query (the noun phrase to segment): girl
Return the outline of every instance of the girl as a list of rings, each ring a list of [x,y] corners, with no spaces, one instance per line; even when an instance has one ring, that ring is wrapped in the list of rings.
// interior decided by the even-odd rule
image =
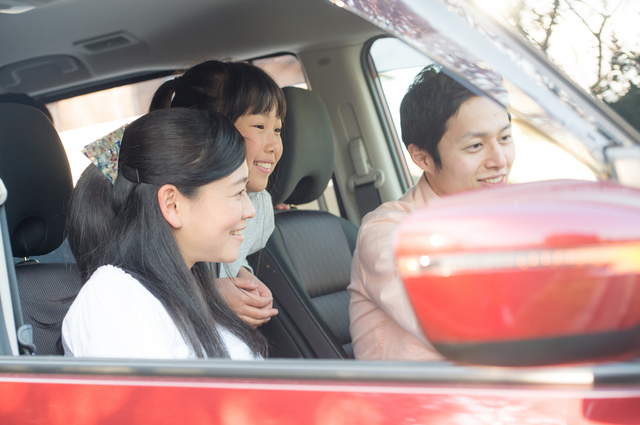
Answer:
[[[164,83],[155,93],[150,110],[172,107],[185,107],[221,113],[234,123],[246,141],[247,161],[249,168],[249,178],[247,189],[250,198],[256,209],[256,217],[250,220],[244,234],[245,240],[241,246],[239,259],[231,264],[224,264],[220,271],[221,278],[216,281],[218,288],[237,315],[256,328],[278,312],[272,308],[272,299],[270,291],[252,272],[246,260],[247,256],[263,248],[274,229],[273,208],[270,195],[266,190],[268,179],[282,154],[281,127],[286,111],[286,104],[283,93],[277,84],[268,74],[258,67],[243,62],[226,62],[211,60],[192,67],[181,76]]]
[[[84,234],[103,236],[105,227],[110,229],[109,236],[93,254],[95,264],[101,264],[80,291],[63,322],[63,343],[66,356],[153,358],[227,357],[234,359],[254,359],[266,354],[266,342],[262,336],[230,310],[216,289],[211,262],[232,262],[237,259],[247,221],[256,213],[246,194],[248,170],[245,160],[245,143],[239,132],[223,117],[218,114],[180,108],[154,111],[133,122],[124,133],[116,168],[109,157],[99,165],[104,168],[112,168],[118,172],[113,185],[96,168],[86,174],[74,192],[69,220],[71,247],[80,259],[90,255],[83,251],[97,245],[78,243]]]

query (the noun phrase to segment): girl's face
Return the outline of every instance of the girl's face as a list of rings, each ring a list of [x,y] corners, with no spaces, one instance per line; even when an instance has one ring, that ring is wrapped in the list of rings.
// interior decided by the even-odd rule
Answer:
[[[182,196],[181,203],[177,205],[181,208],[182,226],[178,229],[174,229],[174,234],[187,265],[191,267],[197,262],[218,262],[231,263],[238,259],[240,245],[244,238],[242,233],[246,226],[246,220],[255,216],[255,211],[246,191],[246,184],[248,180],[248,166],[244,163],[237,170],[227,177],[210,183],[202,187],[199,194],[190,199]]]
[[[247,163],[249,167],[249,180],[247,186],[247,192],[259,192],[266,188],[269,177],[282,154],[282,142],[281,138],[282,120],[276,116],[276,107],[267,114],[244,115],[236,120],[235,125],[238,130],[244,138],[246,142],[247,158]]]

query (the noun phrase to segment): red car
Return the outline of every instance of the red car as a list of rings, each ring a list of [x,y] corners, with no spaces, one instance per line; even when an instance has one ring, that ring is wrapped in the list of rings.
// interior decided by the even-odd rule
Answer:
[[[323,424],[633,424],[640,419],[640,319],[640,133],[604,103],[586,93],[505,22],[462,0],[294,0],[180,1],[0,0],[0,92],[24,92],[48,105],[56,128],[32,107],[0,104],[0,225],[3,240],[0,267],[0,424],[210,423]],[[80,281],[63,236],[66,197],[85,164],[76,158],[79,148],[145,112],[154,89],[175,71],[212,57],[249,60],[271,71],[280,84],[310,90],[324,105],[314,120],[298,121],[296,103],[289,103],[289,122],[303,122],[329,141],[285,140],[285,155],[278,169],[287,170],[301,160],[293,152],[303,147],[311,168],[328,156],[330,164],[317,194],[298,186],[307,174],[280,174],[283,201],[299,206],[293,213],[318,220],[318,234],[295,237],[278,230],[255,263],[258,276],[272,284],[293,283],[271,288],[280,314],[262,329],[273,350],[266,361],[196,360],[174,361],[64,358],[59,344],[59,324]],[[395,235],[396,257],[413,307],[426,335],[448,360],[440,362],[371,362],[354,360],[350,346],[346,293],[352,238],[368,206],[360,202],[363,189],[376,194],[380,202],[395,200],[414,183],[396,128],[398,102],[417,71],[431,62],[439,63],[458,81],[503,103],[512,115],[518,156],[508,187],[457,194],[412,215]],[[347,275],[335,291],[337,310],[330,310],[298,274],[296,252],[284,266],[272,255],[279,243],[301,252],[314,248],[304,262],[320,261],[328,246]],[[345,231],[341,247],[328,226],[336,224]],[[499,82],[507,88],[508,98],[493,90]]]

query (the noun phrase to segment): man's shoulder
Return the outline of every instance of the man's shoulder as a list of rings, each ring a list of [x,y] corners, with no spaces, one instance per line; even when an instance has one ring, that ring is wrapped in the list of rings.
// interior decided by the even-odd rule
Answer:
[[[366,215],[365,216],[362,221],[362,228],[366,225],[374,225],[380,223],[384,223],[397,224],[408,214],[415,209],[412,193],[413,187],[401,197],[397,200],[384,203],[377,208]]]
[[[384,203],[364,217],[358,233],[358,255],[372,256],[376,257],[392,245],[393,234],[399,223],[414,209],[410,201],[406,200],[404,196],[398,200]]]

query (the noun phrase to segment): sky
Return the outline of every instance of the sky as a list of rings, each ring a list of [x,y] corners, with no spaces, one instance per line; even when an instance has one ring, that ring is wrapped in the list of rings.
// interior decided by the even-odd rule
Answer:
[[[585,25],[576,15],[563,5],[562,17],[554,28],[548,53],[552,60],[564,70],[582,88],[587,89],[597,81],[597,39],[586,29]],[[593,29],[598,28],[602,19],[595,10],[605,13],[611,13],[611,17],[604,30],[603,39],[608,42],[614,34],[623,46],[635,52],[640,52],[640,2],[633,0],[579,0],[570,0],[578,12],[586,19]],[[515,3],[515,0],[476,0],[476,3],[493,16],[506,14],[509,6]],[[549,10],[553,0],[527,0],[534,1],[538,10]],[[632,81],[640,85],[640,77],[636,76]],[[615,101],[615,97],[608,96],[606,100]],[[602,7],[603,3],[609,3],[605,11]],[[605,49],[607,60],[610,56],[609,51]],[[625,91],[625,87],[620,86],[618,90]]]

